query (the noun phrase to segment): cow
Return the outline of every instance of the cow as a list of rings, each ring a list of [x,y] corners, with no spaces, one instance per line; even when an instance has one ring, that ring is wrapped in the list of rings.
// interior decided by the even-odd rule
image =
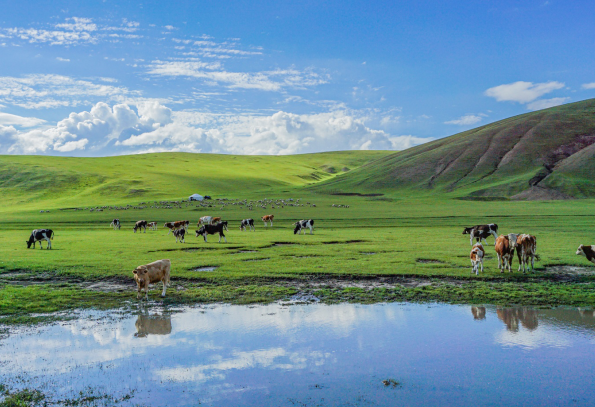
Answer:
[[[525,273],[525,269],[529,269],[529,257],[531,260],[531,272],[534,272],[534,262],[536,255],[536,237],[528,234],[520,234],[517,238],[517,245],[516,250],[518,258],[519,264],[518,272],[520,272],[522,267],[523,273]]]
[[[204,216],[200,218],[197,224],[198,229],[199,228],[204,224],[211,224],[212,218],[214,217],[210,216]]]
[[[38,242],[40,243],[40,249],[43,249],[41,241],[46,239],[47,245],[46,249],[51,249],[51,240],[53,240],[54,232],[50,229],[36,229],[32,231],[32,232],[28,241],[26,241],[27,244],[27,248],[31,248],[31,244],[35,250],[35,243]]]
[[[481,243],[476,243],[472,248],[470,254],[470,258],[472,266],[472,271],[470,272],[475,272],[476,275],[478,275],[480,265],[482,274],[483,272],[483,260],[485,253],[485,249]]]
[[[306,229],[307,228],[311,229],[310,230],[310,234],[313,234],[313,230],[314,220],[310,219],[308,220],[301,220],[295,223],[294,235],[295,234],[299,234],[302,229],[303,229],[305,235]]]
[[[498,258],[498,268],[503,272],[506,267],[510,273],[511,269],[514,252],[517,244],[517,234],[511,234],[505,235],[501,235],[496,239],[495,248]]]
[[[157,222],[150,222],[146,225],[150,228],[149,229],[153,230],[157,230]]]
[[[201,226],[199,230],[196,230],[196,237],[203,236],[205,242],[207,242],[207,235],[211,235],[214,234],[219,233],[219,244],[222,236],[227,244],[227,240],[222,230],[227,230],[227,221],[224,221],[214,225],[209,224]]]
[[[120,219],[113,219],[112,223],[109,225],[115,230],[119,230],[121,228],[121,224],[119,220]]]
[[[586,257],[589,262],[595,263],[595,245],[585,245],[581,244],[578,248],[576,252],[576,255],[581,255]]]
[[[473,245],[473,239],[476,238],[478,243],[482,240],[487,244],[486,238],[490,235],[497,239],[498,228],[498,224],[489,224],[485,225],[479,225],[472,227],[464,228],[463,235],[470,234],[470,244]]]
[[[163,289],[161,297],[165,297],[167,285],[169,284],[170,279],[171,263],[169,259],[162,259],[164,260],[159,260],[146,265],[142,265],[133,270],[134,278],[137,283],[137,299],[139,299],[141,295],[141,291],[145,291],[146,300],[148,300],[148,296],[149,284],[155,283],[161,281],[163,284]]]
[[[213,217],[210,222],[211,224],[215,224],[221,222],[221,217]]]
[[[173,231],[173,234],[176,238],[176,242],[184,243],[185,242],[184,238],[185,238],[186,229],[183,228]]]
[[[266,215],[261,218],[264,223],[265,228],[267,225],[267,221],[269,221],[272,228],[273,224],[274,215]]]
[[[166,222],[163,226],[169,229],[167,236],[169,233],[173,232],[181,228],[184,228],[185,226],[185,222],[187,221],[176,221],[174,222]]]
[[[147,221],[145,220],[138,220],[133,228],[135,234],[137,230],[139,230],[139,234],[141,229],[144,229],[144,233],[146,233],[147,223]]]
[[[254,222],[254,220],[250,218],[249,219],[245,219],[241,221],[240,228],[241,231],[243,231],[247,229],[248,227],[250,230],[251,231],[255,231]]]

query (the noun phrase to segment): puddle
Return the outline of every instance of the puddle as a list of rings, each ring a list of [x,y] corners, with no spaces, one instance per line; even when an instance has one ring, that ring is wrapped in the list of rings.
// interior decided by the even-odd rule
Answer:
[[[257,253],[257,251],[255,250],[240,250],[240,251],[233,253],[230,254],[238,254],[253,253]]]
[[[323,305],[313,296],[294,296],[289,303],[251,306],[210,305],[205,307],[179,308],[176,312],[139,305],[137,310],[89,311],[70,311],[76,319],[48,325],[8,329],[0,339],[0,381],[13,391],[26,387],[44,392],[49,405],[93,391],[119,400],[118,406],[264,406],[358,405],[365,406],[422,405],[536,405],[579,406],[592,405],[593,367],[595,363],[595,316],[592,309],[540,309],[428,304]],[[297,301],[310,304],[286,306]]]
[[[129,291],[132,289],[136,289],[136,285],[132,283],[131,284],[127,284],[111,282],[99,282],[91,284],[85,287],[86,289],[94,291],[111,292],[118,292]]]
[[[203,272],[210,272],[214,271],[219,267],[217,266],[203,266],[201,267],[200,267],[192,269],[192,271]]]
[[[246,262],[263,261],[270,260],[270,258],[258,258],[256,259],[243,259],[242,261]]]
[[[433,259],[427,259],[419,258],[415,261],[419,263],[430,264],[445,264],[445,262],[439,260]]]
[[[587,275],[591,275],[595,274],[595,267],[568,266],[570,265],[559,265],[557,266],[552,266],[546,267],[546,273],[559,274]]]
[[[374,255],[378,253],[376,252],[360,252],[360,254],[365,255]]]
[[[323,244],[347,244],[360,243],[367,242],[363,240],[349,240],[347,241],[334,241],[320,242]]]

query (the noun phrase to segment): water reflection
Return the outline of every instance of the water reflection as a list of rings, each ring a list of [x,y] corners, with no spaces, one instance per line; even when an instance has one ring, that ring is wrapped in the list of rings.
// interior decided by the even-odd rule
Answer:
[[[133,335],[136,337],[143,338],[149,335],[168,335],[172,333],[171,315],[156,315],[140,314],[137,318],[135,325],[137,332]]]
[[[214,306],[191,308],[171,314],[164,310],[144,310],[134,315],[120,314],[112,318],[98,312],[84,313],[79,319],[58,324],[13,331],[0,341],[0,382],[13,386],[41,388],[52,395],[54,400],[71,397],[89,386],[121,396],[135,390],[134,397],[120,405],[354,405],[353,400],[366,400],[358,405],[587,405],[591,398],[591,384],[595,378],[595,317],[592,310],[572,309],[537,310],[526,307],[473,306],[469,317],[469,306],[394,304],[358,305],[349,304],[290,306],[273,304],[264,306]],[[381,381],[392,377],[403,384],[397,389],[387,389]]]

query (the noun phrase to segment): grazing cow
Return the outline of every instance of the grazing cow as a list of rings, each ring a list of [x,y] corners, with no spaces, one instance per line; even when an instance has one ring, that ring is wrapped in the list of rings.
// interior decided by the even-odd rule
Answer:
[[[198,223],[197,226],[198,227],[200,228],[202,224],[211,224],[212,218],[212,216],[204,216],[200,218]]]
[[[295,234],[299,234],[302,229],[303,229],[305,235],[306,229],[307,228],[311,229],[310,230],[310,234],[313,234],[313,230],[314,220],[310,219],[311,220],[301,220],[295,223],[294,235]]]
[[[581,244],[578,248],[576,252],[576,255],[582,255],[586,257],[590,262],[595,263],[595,245],[585,245]]]
[[[221,222],[221,217],[214,217],[212,218],[210,223],[213,224],[217,224],[215,223]]]
[[[149,284],[150,284],[162,281],[163,285],[163,289],[161,297],[165,297],[167,284],[168,286],[170,279],[171,262],[168,258],[163,260],[159,260],[149,264],[138,266],[134,271],[133,269],[134,278],[137,283],[138,292],[137,293],[137,300],[141,295],[141,291],[145,291],[146,298],[148,301],[148,296]]]
[[[169,229],[167,236],[169,233],[173,232],[181,228],[184,228],[186,224],[184,223],[187,221],[176,221],[174,222],[166,222],[163,226]]]
[[[207,235],[211,235],[219,233],[219,244],[222,236],[227,244],[226,238],[223,232],[224,228],[227,232],[227,221],[219,223],[215,225],[208,224],[203,226],[198,230],[196,230],[196,237],[203,236],[205,242],[207,242]]]
[[[514,252],[517,244],[517,234],[509,234],[507,235],[500,235],[496,240],[495,248],[498,258],[498,268],[503,272],[506,267],[510,273],[511,269]]]
[[[175,230],[173,233],[173,234],[176,238],[176,242],[184,243],[185,242],[184,238],[185,238],[186,229],[182,228],[181,229]]]
[[[486,238],[490,235],[497,239],[498,228],[498,224],[489,224],[487,225],[478,225],[473,227],[465,228],[462,234],[470,234],[470,243],[472,246],[474,237],[479,242],[483,239],[484,242],[487,243]]]
[[[536,254],[536,237],[528,234],[520,234],[517,238],[517,245],[516,250],[518,258],[519,264],[518,272],[520,272],[522,267],[523,273],[525,273],[525,269],[529,269],[529,257],[531,260],[531,272],[534,272],[534,262]]]
[[[274,215],[266,215],[261,218],[264,223],[265,228],[267,225],[267,221],[270,221],[270,225],[272,228],[273,224]]]
[[[245,219],[241,221],[240,230],[242,231],[247,230],[248,226],[251,231],[255,231],[254,222],[254,220],[250,218],[249,219]]]
[[[485,253],[485,249],[481,243],[476,243],[472,248],[470,254],[470,258],[472,266],[472,271],[470,272],[474,272],[477,276],[479,271],[479,266],[481,266],[481,271],[483,274],[483,260]]]
[[[157,230],[157,222],[150,222],[146,225],[150,228],[149,229],[153,230]]]
[[[137,230],[139,230],[139,234],[141,229],[144,229],[144,233],[146,233],[147,223],[147,221],[145,220],[138,220],[133,228],[135,234]]]
[[[112,223],[109,225],[115,230],[119,230],[121,228],[121,224],[119,220],[120,219],[113,219]]]
[[[31,244],[35,250],[35,243],[38,242],[40,243],[40,249],[42,249],[42,245],[41,240],[47,240],[47,245],[46,249],[51,249],[51,241],[54,235],[53,231],[50,229],[36,229],[32,231],[32,232],[28,241],[26,241],[27,245],[27,248],[31,248]]]

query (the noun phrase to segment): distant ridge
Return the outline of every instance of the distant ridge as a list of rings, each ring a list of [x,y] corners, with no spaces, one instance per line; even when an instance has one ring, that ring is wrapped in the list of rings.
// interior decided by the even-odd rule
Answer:
[[[528,200],[563,199],[595,197],[595,98],[564,105],[516,116],[386,156],[314,187],[330,191],[355,192],[359,193],[380,190],[410,190],[445,193],[465,199],[519,199]]]

